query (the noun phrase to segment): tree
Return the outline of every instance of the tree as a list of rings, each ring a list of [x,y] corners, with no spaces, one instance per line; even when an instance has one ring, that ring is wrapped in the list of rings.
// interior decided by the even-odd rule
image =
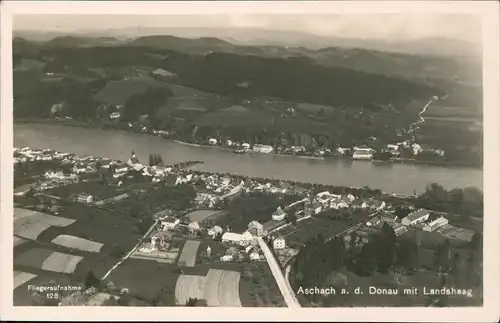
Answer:
[[[138,223],[137,226],[139,230],[142,234],[145,234],[151,227],[154,223],[154,220],[149,216],[145,216],[147,217],[143,217]]]
[[[357,248],[357,240],[358,238],[357,231],[355,230],[350,233],[349,248],[349,250],[352,254]]]
[[[91,269],[87,274],[85,280],[85,285],[86,289],[93,287],[99,287],[100,283],[100,281],[93,272]]]
[[[190,297],[186,302],[186,304],[184,305],[189,306],[196,306],[198,302],[198,300],[199,299]]]
[[[391,274],[394,280],[398,286],[402,284],[405,281],[406,277],[406,273],[405,269],[399,266],[393,266],[391,269]]]

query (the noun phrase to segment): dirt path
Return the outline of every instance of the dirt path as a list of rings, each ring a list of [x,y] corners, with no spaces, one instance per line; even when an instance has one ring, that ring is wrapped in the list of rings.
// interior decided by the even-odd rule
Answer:
[[[425,120],[422,115],[425,113],[427,109],[434,100],[434,98],[433,98],[425,105],[419,113],[418,115],[420,119],[410,125],[408,132],[413,132],[416,126],[424,122],[425,122]],[[413,141],[415,139],[414,136],[412,137]]]

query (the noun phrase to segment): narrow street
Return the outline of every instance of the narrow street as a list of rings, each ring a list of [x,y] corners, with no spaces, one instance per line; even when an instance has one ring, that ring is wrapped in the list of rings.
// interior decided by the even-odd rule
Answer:
[[[301,306],[296,297],[294,292],[289,283],[285,278],[278,263],[276,259],[267,245],[263,239],[259,236],[258,241],[261,249],[265,257],[273,275],[275,280],[286,303],[288,307],[293,308],[297,308],[301,307]]]

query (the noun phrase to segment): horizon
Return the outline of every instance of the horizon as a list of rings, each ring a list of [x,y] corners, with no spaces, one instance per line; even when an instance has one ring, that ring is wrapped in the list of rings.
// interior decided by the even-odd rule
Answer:
[[[13,32],[59,33],[64,34],[109,33],[131,30],[166,29],[171,31],[162,33],[177,36],[174,32],[199,29],[199,34],[190,36],[181,35],[177,37],[193,38],[200,37],[226,37],[215,34],[205,34],[212,32],[253,31],[258,32],[266,31],[307,35],[325,39],[332,38],[397,41],[441,38],[476,43],[481,41],[481,29],[480,20],[475,15],[459,14],[424,15],[414,14],[369,14],[347,15],[343,14],[303,15],[282,14],[278,15],[263,14],[241,15],[213,15],[209,16],[197,15],[92,15],[85,14],[79,15],[30,15],[16,15],[13,22]]]

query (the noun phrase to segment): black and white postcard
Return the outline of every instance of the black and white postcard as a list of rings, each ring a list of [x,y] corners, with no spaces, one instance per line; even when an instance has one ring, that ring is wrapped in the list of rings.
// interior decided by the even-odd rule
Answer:
[[[498,34],[498,3],[477,1],[243,2],[13,1],[2,4],[2,48],[1,171],[2,320],[115,320],[396,321],[498,321],[499,179]]]

